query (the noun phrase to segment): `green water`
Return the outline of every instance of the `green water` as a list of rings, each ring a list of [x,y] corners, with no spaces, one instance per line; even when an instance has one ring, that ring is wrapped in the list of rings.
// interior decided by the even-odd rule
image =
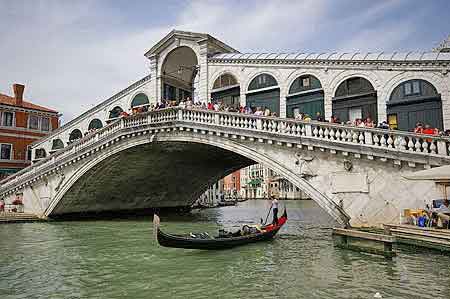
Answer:
[[[400,251],[398,256],[391,260],[380,257],[334,248],[329,229],[333,224],[329,217],[311,201],[287,201],[289,220],[273,242],[254,244],[224,251],[203,251],[161,248],[157,246],[152,236],[152,225],[150,219],[137,219],[101,221],[81,221],[0,225],[0,299],[19,298],[372,298],[377,291],[385,298],[450,298],[450,257],[429,251]],[[268,203],[263,201],[248,201],[237,206],[206,210],[183,216],[161,216],[163,229],[170,232],[213,231],[220,226],[230,228],[237,224],[264,217]]]

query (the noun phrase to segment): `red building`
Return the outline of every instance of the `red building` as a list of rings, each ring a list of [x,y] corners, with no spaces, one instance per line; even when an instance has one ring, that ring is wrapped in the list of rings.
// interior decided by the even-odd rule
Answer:
[[[20,84],[14,84],[13,89],[14,97],[6,95],[0,93],[0,179],[25,167],[31,164],[31,151],[29,148],[30,144],[45,136],[55,129],[59,127],[58,112],[48,108],[33,104],[27,101],[23,100],[23,95],[25,86]]]
[[[223,187],[224,193],[228,196],[236,196],[239,194],[240,190],[240,170],[238,170],[223,178]]]

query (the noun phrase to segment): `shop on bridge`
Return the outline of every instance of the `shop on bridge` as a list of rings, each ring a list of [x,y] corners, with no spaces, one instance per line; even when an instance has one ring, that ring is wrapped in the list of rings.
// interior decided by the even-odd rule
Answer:
[[[435,87],[430,83],[424,80],[409,80],[398,85],[393,91],[387,104],[387,108],[388,122],[391,129],[395,129],[407,131],[412,131],[418,122],[422,123],[424,126],[429,125],[433,128],[438,128],[439,130],[443,130],[443,121],[441,95],[437,91]]]
[[[357,119],[366,119],[370,117],[372,120],[376,122],[378,117],[377,110],[377,92],[369,81],[360,77],[353,77],[346,80],[339,85],[336,91],[335,96],[332,101],[332,114],[339,119],[340,122],[344,122],[353,121]]]
[[[323,117],[324,113],[324,93],[320,81],[315,76],[309,75],[299,76],[291,85],[287,97],[286,105],[287,117],[296,118],[300,113],[307,114],[314,119],[318,111]]]
[[[250,82],[246,96],[246,105],[252,108],[262,107],[262,109],[267,108],[272,112],[276,113],[277,116],[279,116],[280,108],[280,89],[278,83],[274,77],[269,74],[265,73],[257,76]]]
[[[213,85],[213,88],[211,92],[211,103],[222,103],[223,105],[228,107],[239,108],[240,104],[240,86],[236,78],[230,74],[226,73],[219,76],[215,81]]]

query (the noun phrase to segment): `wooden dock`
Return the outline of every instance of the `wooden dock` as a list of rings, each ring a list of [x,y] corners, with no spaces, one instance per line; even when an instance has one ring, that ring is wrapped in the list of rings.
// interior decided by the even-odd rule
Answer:
[[[373,233],[354,229],[348,229],[334,228],[333,233],[335,244],[339,247],[349,249],[356,251],[365,252],[380,255],[387,257],[391,257],[395,256],[395,252],[393,250],[393,243],[395,242],[395,238],[389,235]]]
[[[349,229],[333,228],[333,235],[336,246],[362,252],[366,252],[391,257],[396,255],[392,245],[403,244],[409,246],[438,250],[442,252],[450,252],[450,230],[446,229],[427,228],[410,225],[390,224],[384,224],[384,231],[375,232],[371,232],[355,229]]]
[[[410,225],[384,224],[385,234],[393,236],[398,244],[403,244],[439,250],[442,251],[450,252],[450,230],[446,229],[427,228]]]
[[[25,222],[47,221],[47,219],[45,219],[41,218],[34,214],[24,213],[4,212],[0,212],[0,224],[10,223]]]

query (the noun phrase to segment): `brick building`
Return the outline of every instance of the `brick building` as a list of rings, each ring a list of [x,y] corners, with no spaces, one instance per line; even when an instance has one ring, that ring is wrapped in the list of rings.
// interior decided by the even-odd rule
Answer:
[[[23,99],[23,95],[25,86],[20,84],[13,84],[13,97],[0,93],[0,179],[27,166],[31,163],[31,155],[30,144],[49,134],[59,126],[58,112],[48,108],[33,104]]]
[[[231,197],[237,197],[240,191],[240,170],[234,172],[223,178],[223,189],[226,196]]]

